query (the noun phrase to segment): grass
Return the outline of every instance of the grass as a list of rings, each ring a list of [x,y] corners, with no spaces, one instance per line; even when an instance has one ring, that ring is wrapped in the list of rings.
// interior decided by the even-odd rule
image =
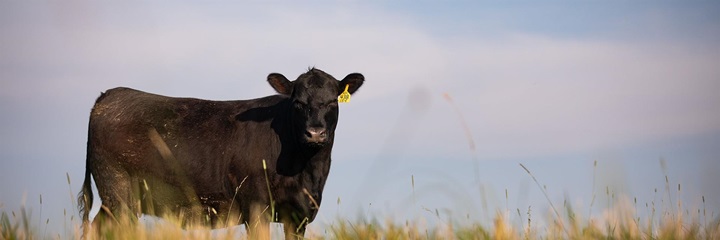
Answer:
[[[451,219],[429,227],[426,219],[416,219],[401,221],[390,219],[357,219],[353,220],[338,218],[332,223],[326,225],[323,233],[309,231],[305,236],[311,239],[720,239],[720,218],[716,217],[714,212],[707,213],[704,195],[702,209],[691,211],[683,208],[682,202],[678,200],[658,210],[654,201],[644,205],[650,214],[644,218],[637,215],[637,199],[613,195],[610,191],[605,191],[612,200],[601,215],[597,216],[584,218],[566,202],[559,210],[548,198],[551,213],[545,214],[547,226],[537,226],[538,220],[533,212],[535,208],[528,206],[527,210],[515,209],[517,219],[526,219],[522,221],[512,221],[510,210],[497,210],[491,224],[485,225],[475,222],[468,222],[461,219]],[[169,218],[147,224],[135,224],[133,220],[122,219],[112,226],[103,229],[100,234],[91,231],[91,239],[248,239],[243,228],[236,227],[223,231],[213,231],[202,227],[185,230],[180,227],[181,219]],[[0,203],[0,239],[77,239],[81,237],[80,224],[72,213],[63,220],[66,229],[64,233],[47,233],[45,229],[50,220],[42,221],[31,221],[29,212],[23,208],[18,211],[6,211]],[[665,195],[672,196],[674,189],[666,174]],[[529,169],[521,165],[546,196],[545,190]],[[276,231],[261,229],[268,234],[282,234]],[[680,195],[682,188],[678,184],[676,194]],[[414,176],[411,176],[413,187],[414,192]],[[265,235],[260,237],[269,239],[270,235]],[[435,214],[441,219],[436,210]]]

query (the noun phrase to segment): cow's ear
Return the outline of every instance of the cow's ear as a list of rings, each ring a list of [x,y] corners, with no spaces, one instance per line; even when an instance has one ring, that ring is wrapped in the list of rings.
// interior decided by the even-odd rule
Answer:
[[[277,93],[284,95],[291,95],[292,91],[292,82],[287,79],[284,75],[277,73],[272,73],[268,75],[267,80],[271,86],[275,89]]]
[[[358,73],[352,73],[348,75],[344,78],[344,79],[340,81],[338,95],[345,91],[346,85],[347,87],[347,91],[351,94],[355,93],[360,87],[363,83],[364,81],[364,77],[362,74]]]

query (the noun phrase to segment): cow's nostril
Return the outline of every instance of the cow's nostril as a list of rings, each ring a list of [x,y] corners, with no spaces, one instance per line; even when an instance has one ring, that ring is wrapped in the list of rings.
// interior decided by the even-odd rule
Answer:
[[[324,128],[307,128],[305,132],[306,137],[314,141],[324,141],[325,138],[327,134],[326,133],[326,129]]]

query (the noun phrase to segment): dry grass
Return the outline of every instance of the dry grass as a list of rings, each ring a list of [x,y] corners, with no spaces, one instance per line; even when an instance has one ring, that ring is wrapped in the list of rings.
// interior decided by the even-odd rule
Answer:
[[[581,219],[575,216],[573,209],[568,209],[562,219],[548,218],[549,226],[543,229],[538,229],[529,224],[520,227],[513,225],[505,214],[497,213],[491,226],[484,226],[478,223],[461,224],[457,223],[450,223],[432,227],[427,227],[422,220],[407,221],[402,225],[394,221],[362,220],[351,221],[340,218],[326,228],[326,234],[308,233],[308,237],[314,239],[716,239],[720,236],[720,221],[715,219],[707,224],[702,224],[698,215],[686,220],[681,214],[667,215],[657,220],[637,218],[627,204],[619,202],[614,208],[606,210],[602,217],[597,219]],[[203,228],[184,230],[174,221],[158,221],[151,224],[138,224],[128,220],[122,220],[112,226],[105,226],[99,233],[91,230],[90,239],[236,239],[247,239],[246,234],[237,227],[222,231],[213,231]],[[19,214],[3,212],[0,221],[0,239],[79,239],[81,232],[78,225],[74,225],[70,234],[65,236],[57,235],[43,235],[29,218],[25,210],[21,209]],[[265,239],[270,238],[270,229],[262,229],[265,234],[260,238]]]
[[[633,198],[619,196],[612,198],[614,202],[598,216],[583,219],[570,205],[566,204],[561,209],[557,209],[550,203],[550,211],[546,215],[549,219],[541,219],[548,224],[542,227],[536,226],[539,219],[533,217],[541,214],[534,214],[529,206],[527,210],[516,209],[518,218],[527,220],[520,223],[511,219],[508,210],[497,212],[490,226],[486,226],[479,223],[451,220],[449,222],[428,226],[426,219],[416,219],[400,222],[388,219],[382,220],[373,219],[369,220],[361,219],[356,220],[338,219],[326,226],[322,234],[310,231],[305,236],[311,239],[720,239],[720,218],[709,219],[705,207],[696,211],[684,210],[681,202],[672,203],[667,209],[656,209],[654,202],[646,207],[651,211],[650,217],[642,218],[636,213],[637,201]],[[99,231],[90,231],[89,239],[248,239],[242,226],[219,231],[200,227],[185,229],[180,228],[181,219],[165,218],[160,221],[142,221],[123,219],[112,225],[105,226]],[[65,224],[65,233],[45,233],[47,222],[32,222],[25,208],[18,211],[7,211],[0,205],[2,212],[0,219],[0,239],[79,239],[81,235],[80,225],[71,213],[69,217],[70,225]],[[252,227],[263,233],[259,239],[278,238],[282,236],[272,236],[269,227],[259,224]],[[281,235],[281,231],[272,231],[272,234]],[[671,189],[667,181],[666,192]],[[531,175],[530,169],[522,167]],[[681,189],[678,184],[678,194]],[[710,213],[711,218],[716,214]]]
[[[612,201],[600,216],[584,218],[571,206],[566,201],[561,209],[556,208],[539,181],[526,166],[519,164],[539,187],[548,202],[549,210],[544,221],[546,226],[538,227],[537,219],[533,218],[533,209],[530,205],[526,211],[527,221],[516,225],[510,220],[510,210],[497,211],[490,226],[485,226],[479,223],[458,221],[451,219],[446,222],[429,226],[425,219],[406,220],[402,224],[391,219],[358,219],[353,221],[339,218],[325,227],[324,234],[320,234],[309,231],[305,237],[312,239],[720,239],[720,217],[715,217],[715,213],[711,212],[709,221],[703,195],[703,208],[696,211],[685,210],[679,197],[674,205],[671,196],[674,190],[671,186],[663,160],[659,163],[665,173],[665,193],[668,197],[669,205],[663,205],[664,209],[657,209],[654,201],[645,205],[650,212],[648,217],[640,217],[637,212],[637,199],[624,196],[616,196],[608,190],[606,193]],[[91,229],[88,234],[88,239],[134,239],[138,240],[155,239],[278,239],[282,231],[271,231],[267,224],[250,223],[250,230],[256,234],[249,238],[242,227],[234,227],[223,230],[212,230],[204,226],[182,228],[184,220],[182,216],[169,216],[160,220],[148,221],[126,218],[104,223],[101,229]],[[65,210],[65,233],[47,234],[46,229],[50,219],[42,223],[42,195],[40,195],[40,220],[36,226],[30,219],[31,215],[22,207],[17,214],[14,210],[7,213],[0,202],[0,239],[77,239],[82,238],[81,223],[76,221],[74,214],[67,215]],[[261,219],[267,210],[274,211],[271,206],[259,206],[257,211],[252,211]],[[516,209],[518,218],[524,219],[520,209]],[[595,170],[593,170],[593,192],[595,192]],[[415,186],[414,176],[411,176],[413,195]],[[677,184],[677,196],[681,194],[681,185]],[[596,197],[593,193],[590,209],[592,209]],[[72,188],[69,188],[72,203],[73,199]],[[70,187],[70,179],[68,174],[67,181]],[[438,218],[440,213],[434,211]]]
[[[574,216],[574,212],[569,209],[562,219],[552,218],[547,221],[552,224],[544,229],[539,229],[527,226],[518,227],[510,223],[509,219],[500,213],[496,214],[492,226],[484,226],[478,223],[462,224],[448,224],[431,228],[427,228],[416,222],[407,222],[403,225],[390,221],[352,222],[341,220],[330,226],[329,235],[316,237],[320,239],[716,239],[720,238],[720,223],[717,219],[706,225],[700,223],[699,218],[689,219],[683,219],[676,216],[669,216],[658,221],[640,220],[627,212],[633,212],[623,206],[606,211],[607,216],[604,220],[598,219],[588,219],[582,220]]]

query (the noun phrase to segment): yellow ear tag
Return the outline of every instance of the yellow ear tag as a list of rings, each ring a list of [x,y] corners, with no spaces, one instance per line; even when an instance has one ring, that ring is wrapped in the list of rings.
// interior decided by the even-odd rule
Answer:
[[[349,84],[345,86],[344,92],[339,95],[338,98],[338,102],[341,103],[346,103],[350,102],[351,95],[350,94],[348,91]]]

